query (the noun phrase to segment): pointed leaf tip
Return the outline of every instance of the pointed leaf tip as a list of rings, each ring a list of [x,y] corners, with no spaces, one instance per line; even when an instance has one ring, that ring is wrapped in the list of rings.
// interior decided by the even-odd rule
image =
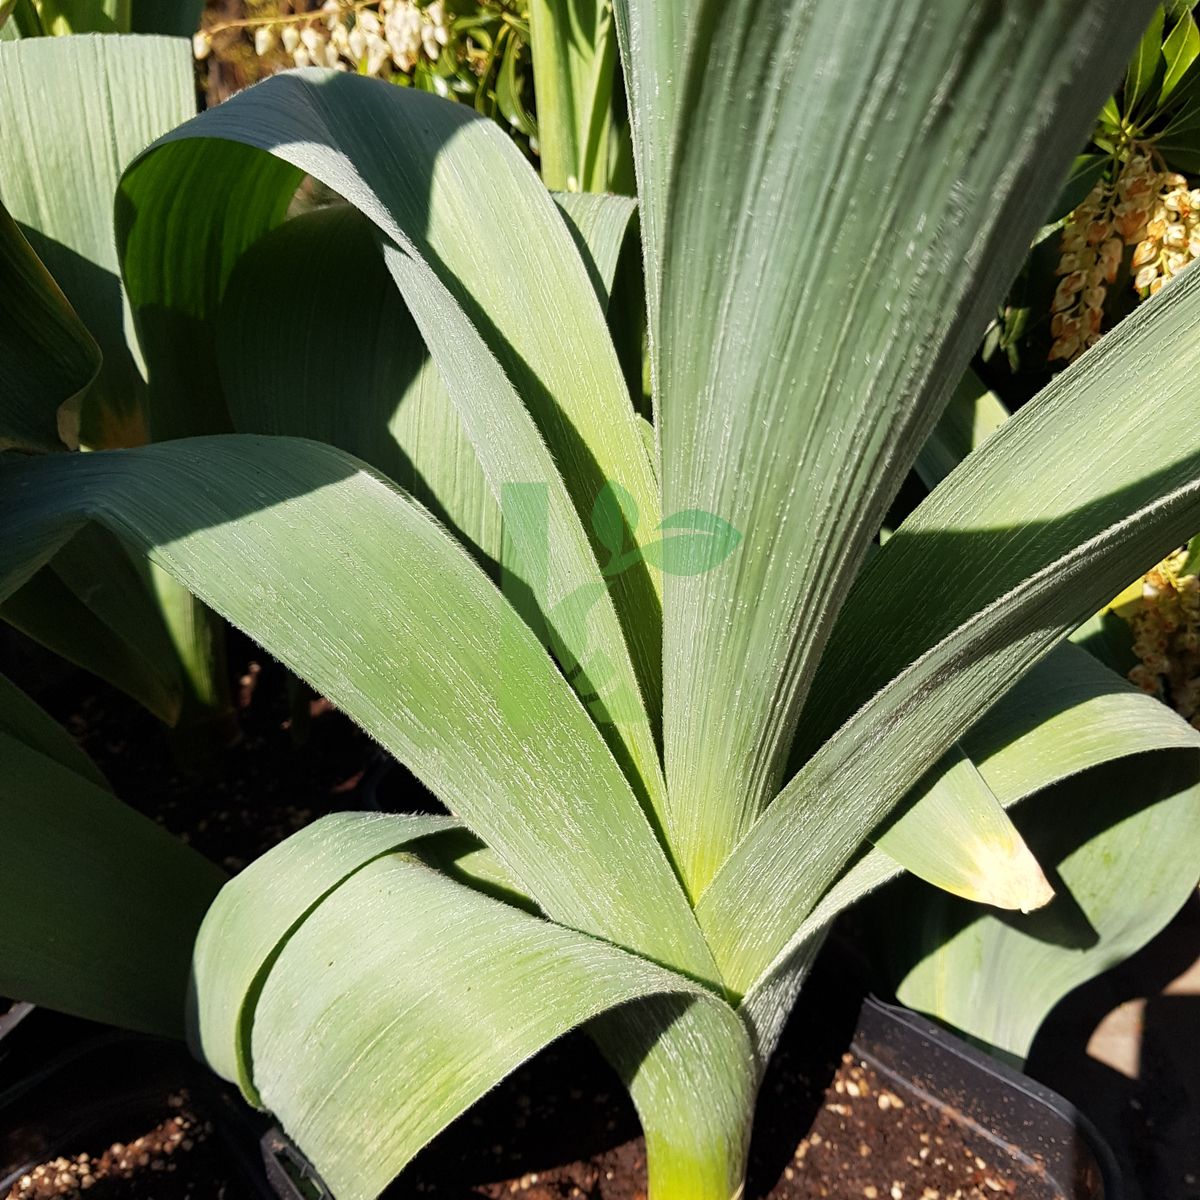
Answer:
[[[974,858],[976,871],[975,880],[958,892],[965,898],[999,908],[1028,913],[1046,905],[1056,895],[1036,858],[1023,840],[1018,835],[1011,839],[998,840],[982,839],[976,845]]]

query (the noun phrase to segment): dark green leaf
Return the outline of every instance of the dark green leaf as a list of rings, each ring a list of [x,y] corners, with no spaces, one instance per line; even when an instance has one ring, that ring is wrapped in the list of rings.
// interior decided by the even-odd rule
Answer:
[[[1165,60],[1165,73],[1159,99],[1165,103],[1179,86],[1200,55],[1200,30],[1190,10],[1184,13],[1163,44],[1163,56]]]
[[[1145,32],[1142,37],[1127,69],[1123,98],[1126,116],[1132,115],[1136,107],[1149,91],[1162,62],[1162,35],[1165,16],[1163,8],[1159,6],[1155,11]]]
[[[1051,224],[1064,218],[1084,200],[1112,161],[1110,154],[1086,153],[1076,157],[1068,177],[1051,210],[1046,217],[1046,223]]]
[[[4,920],[0,924],[0,993],[84,1017],[168,1036],[182,1036],[193,941],[201,921],[225,876],[202,856],[80,774],[0,732],[0,845],[10,866],[3,885]]]
[[[0,450],[16,448],[28,451],[48,451],[78,448],[81,400],[101,366],[100,350],[3,205],[0,205]]]

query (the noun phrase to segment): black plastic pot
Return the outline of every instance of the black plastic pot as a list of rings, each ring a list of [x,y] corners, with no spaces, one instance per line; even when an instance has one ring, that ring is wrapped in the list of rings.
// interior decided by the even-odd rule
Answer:
[[[85,1147],[100,1147],[147,1131],[164,1118],[164,1096],[185,1087],[203,1116],[213,1124],[211,1137],[231,1194],[251,1200],[276,1200],[277,1192],[268,1182],[259,1141],[267,1124],[194,1060],[181,1045],[153,1037],[123,1033],[26,1005],[7,1022],[0,1018],[0,1195],[38,1164],[62,1155],[70,1156]]]
[[[1041,1173],[1070,1200],[1121,1200],[1122,1189],[1115,1159],[1094,1126],[1073,1105],[1049,1089],[987,1055],[916,1013],[868,997],[864,1002],[850,1052],[865,1061],[903,1098],[918,1099],[936,1108],[943,1117],[991,1141],[1027,1169]]]

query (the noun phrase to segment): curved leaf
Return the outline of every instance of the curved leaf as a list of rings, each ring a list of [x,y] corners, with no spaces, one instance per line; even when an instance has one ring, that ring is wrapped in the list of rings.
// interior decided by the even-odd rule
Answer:
[[[1076,646],[1061,644],[1028,672],[966,736],[962,746],[987,785],[1005,808],[1111,762],[1156,751],[1173,753],[1194,748],[1200,736],[1157,700],[1137,690]],[[882,848],[864,852],[823,896],[771,967],[757,981],[741,1006],[749,1019],[754,1020],[761,993],[769,997],[779,973],[786,973],[789,957],[804,951],[810,939],[850,905],[903,871]]]
[[[500,557],[500,511],[457,413],[413,321],[385,267],[374,224],[350,205],[339,204],[297,216],[265,234],[239,258],[221,297],[216,331],[221,384],[234,426],[239,432],[306,437],[336,446],[366,461],[419,499],[487,563]]]
[[[558,192],[553,197],[565,218],[591,276],[602,308],[607,312],[619,260],[636,207],[636,201],[628,197],[588,192],[572,193]]]
[[[1035,858],[1004,811],[1000,801],[969,757],[956,745],[930,773],[932,783],[917,786],[918,799],[872,838],[875,845],[913,874],[946,891],[980,903],[1027,912],[1048,902],[1054,893]]]
[[[958,627],[864,705],[793,778],[731,856],[697,906],[697,914],[727,983],[738,991],[750,986],[789,942],[820,895],[850,859],[865,836],[971,724],[1021,676],[1125,580],[1159,558],[1139,547],[1177,544],[1200,519],[1200,479],[1183,480],[1133,516],[1115,523],[1042,569]],[[872,782],[868,791],[858,784],[863,776]]]
[[[517,880],[550,916],[705,979],[715,979],[710,956],[675,876],[624,776],[580,704],[545,652],[487,577],[422,507],[332,447],[295,439],[230,436],[169,442],[132,451],[46,457],[0,466],[0,507],[11,516],[0,549],[0,592],[20,583],[90,518],[118,532],[370,731],[500,855]]]
[[[820,667],[803,728],[802,746],[811,751],[876,690],[944,637],[968,645],[955,631],[1039,572],[1051,572],[1078,547],[1108,531],[1115,548],[1126,545],[1135,527],[1124,520],[1141,509],[1149,511],[1175,490],[1186,492],[1200,480],[1200,437],[1193,415],[1191,380],[1200,368],[1200,346],[1190,334],[1200,317],[1200,275],[1184,276],[1160,302],[1143,305],[990,437],[921,504],[866,567],[848,597]],[[1191,535],[1164,531],[1150,536],[1112,587],[1114,595],[1166,550]],[[887,624],[894,632],[867,659],[861,653],[862,640]],[[1110,595],[1080,615],[1080,622],[1108,600]],[[897,611],[906,615],[901,623],[890,619]]]
[[[366,79],[316,69],[278,74],[171,133],[126,172],[121,189],[135,210],[118,215],[118,241],[138,238],[139,211],[169,205],[198,150],[194,139],[220,139],[265,150],[318,178],[360,208],[465,315],[522,397],[560,468],[580,514],[587,514],[602,484],[614,479],[634,493],[642,512],[657,519],[657,491],[601,308],[571,236],[551,199],[511,141],[493,123],[430,95]],[[152,261],[136,264],[124,257],[126,278],[135,305],[141,304],[139,275],[157,269]],[[631,630],[654,624],[654,611],[639,606]],[[154,241],[142,238],[143,254],[152,256]]]
[[[1200,872],[1200,751],[1125,759],[1098,776],[1074,779],[1018,809],[1017,820],[1026,838],[1060,881],[1058,899],[1034,915],[1002,918],[970,909],[944,894],[915,891],[906,902],[906,931],[893,942],[897,958],[911,965],[896,990],[901,1001],[1019,1058],[1024,1058],[1044,1017],[1068,991],[1133,954],[1169,922],[1195,888]]]
[[[256,877],[240,888],[237,908],[219,898],[204,936],[197,978],[202,1013],[210,991],[219,1005],[228,988],[222,957],[243,935],[258,939],[255,899],[281,887],[289,897],[266,921],[270,942],[293,915],[299,918],[261,973],[261,990],[251,991],[250,1065],[256,1088],[340,1198],[374,1197],[429,1139],[515,1067],[554,1038],[597,1015],[648,997],[675,996],[675,1021],[689,1027],[689,1050],[723,1054],[714,1096],[704,1095],[705,1108],[734,1109],[732,1128],[742,1137],[753,1086],[753,1065],[740,1022],[724,1002],[687,980],[609,945],[480,895],[401,855],[378,857],[384,824],[347,813],[333,843],[321,835],[299,848],[287,843],[258,862]],[[297,867],[314,851],[321,855],[306,912]],[[657,1149],[686,1171],[687,1146],[659,1143]],[[387,816],[395,839],[412,822]],[[648,1026],[656,1037],[663,1032],[661,1005]],[[328,886],[335,869],[350,871],[341,883]],[[234,990],[241,995],[246,972],[237,970]],[[688,1022],[694,1008],[706,1016]]]
[[[336,887],[364,865],[409,843],[453,827],[454,819],[434,816],[401,817],[388,814],[336,813],[319,819],[255,861],[224,886],[206,915],[193,948],[190,1032],[196,1051],[218,1074],[237,1083],[251,1103],[258,1103],[250,1065],[250,1032],[256,1004],[265,979],[286,939]]]
[[[197,139],[218,138],[269,152],[311,174],[359,207],[385,235],[385,261],[396,279],[475,447],[494,495],[509,485],[540,484],[547,493],[550,553],[543,557],[549,572],[526,581],[559,645],[584,669],[581,690],[595,694],[607,741],[637,770],[631,776],[656,807],[662,790],[656,742],[659,673],[658,602],[651,576],[640,563],[601,589],[588,609],[562,602],[600,579],[582,519],[607,481],[623,482],[651,521],[659,509],[654,479],[598,300],[563,220],[519,153],[494,125],[429,95],[327,70],[278,75],[170,134],[131,168],[121,185],[130,202],[155,212],[174,198]],[[150,275],[160,270],[136,212],[118,225],[122,244],[137,242],[150,257]],[[125,255],[126,276],[136,305],[143,305],[134,258]],[[387,145],[363,133],[376,124],[390,129]],[[590,650],[592,623],[604,650]]]
[[[821,666],[803,729],[808,744],[817,744],[866,697],[872,697],[815,753],[738,848],[697,910],[723,967],[737,958],[735,987],[746,987],[791,938],[818,896],[848,861],[861,838],[940,755],[1045,652],[1200,523],[1200,443],[1191,413],[1191,380],[1200,366],[1200,347],[1190,335],[1200,309],[1199,275],[1182,278],[1158,305],[1145,305],[994,434],[932,493],[867,565],[849,600]],[[869,794],[856,785],[863,774],[873,780]],[[884,626],[896,631],[887,641],[873,635]]]

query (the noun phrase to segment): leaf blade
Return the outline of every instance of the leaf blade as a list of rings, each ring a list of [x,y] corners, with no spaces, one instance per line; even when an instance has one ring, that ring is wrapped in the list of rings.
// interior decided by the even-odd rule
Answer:
[[[782,783],[791,738],[834,615],[895,493],[1017,267],[1105,92],[1140,29],[1142,6],[1114,3],[1072,9],[1026,2],[1000,10],[960,0],[951,5],[893,4],[886,23],[865,6],[802,0],[763,8],[703,0],[690,36],[680,122],[667,213],[658,378],[664,512],[697,508],[718,514],[744,534],[736,559],[702,576],[667,575],[664,585],[664,749],[672,832],[692,897],[697,896]]]
[[[213,608],[243,629],[367,729],[493,848],[527,891],[550,915],[708,979],[716,978],[710,956],[680,887],[629,784],[578,701],[530,631],[461,547],[416,503],[334,448],[303,440],[230,435],[173,441],[144,448],[3,464],[0,493],[11,518],[0,552],[0,584],[17,586],[88,518],[116,529]],[[588,790],[589,805],[574,802],[580,786]]]

